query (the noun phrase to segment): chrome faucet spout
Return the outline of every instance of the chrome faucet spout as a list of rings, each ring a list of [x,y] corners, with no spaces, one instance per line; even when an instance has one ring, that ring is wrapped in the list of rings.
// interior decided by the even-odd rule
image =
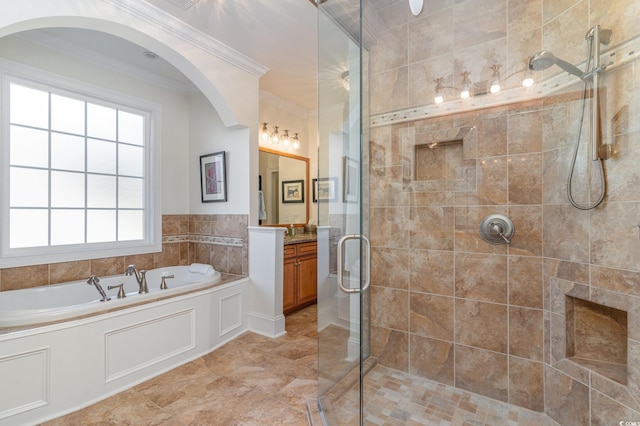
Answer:
[[[139,286],[139,294],[148,293],[148,288],[146,278],[146,270],[142,270],[138,271],[134,265],[128,265],[125,271],[125,276],[135,275],[137,281]]]
[[[91,275],[87,281],[87,284],[92,285],[94,285],[102,297],[101,302],[103,302],[111,300],[103,289],[99,283],[100,279],[95,275]]]

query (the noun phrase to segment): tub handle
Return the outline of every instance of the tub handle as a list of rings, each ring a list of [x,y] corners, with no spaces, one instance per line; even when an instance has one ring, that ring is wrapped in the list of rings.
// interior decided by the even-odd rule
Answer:
[[[166,282],[166,279],[169,278],[174,278],[174,274],[170,274],[172,275],[162,275],[161,280],[160,290],[164,290],[168,289]]]
[[[117,296],[119,298],[125,298],[126,296],[126,294],[123,288],[124,284],[125,283],[120,283],[122,284],[111,286],[106,287],[110,290],[115,288],[119,288],[119,290]]]

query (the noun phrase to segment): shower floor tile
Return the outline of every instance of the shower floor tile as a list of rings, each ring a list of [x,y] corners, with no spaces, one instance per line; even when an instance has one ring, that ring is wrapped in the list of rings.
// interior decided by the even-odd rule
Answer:
[[[274,339],[247,332],[233,341],[200,358],[83,409],[45,423],[46,426],[71,425],[163,425],[167,426],[198,425],[254,425],[258,426],[285,425],[308,426],[307,406],[308,400],[315,401],[317,394],[317,342],[316,309],[315,305],[286,316],[287,335]],[[556,424],[543,415],[377,365],[365,378],[365,425],[510,425],[535,426]],[[357,425],[358,392],[356,387],[346,392],[338,403],[334,403],[334,417],[340,425]]]

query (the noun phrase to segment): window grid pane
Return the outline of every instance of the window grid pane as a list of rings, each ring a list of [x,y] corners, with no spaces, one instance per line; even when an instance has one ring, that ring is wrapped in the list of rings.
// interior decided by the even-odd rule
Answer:
[[[140,240],[145,239],[145,172],[146,156],[145,115],[121,111],[116,107],[103,106],[84,99],[60,95],[53,92],[10,83],[10,117],[15,117],[17,130],[11,132],[9,139],[9,163],[23,167],[11,167],[9,207],[9,247],[14,248]],[[38,121],[26,121],[25,101],[13,98],[25,93],[36,96],[42,111]],[[30,231],[26,218],[38,220]],[[37,210],[28,210],[24,207],[42,207]],[[42,130],[32,129],[39,126]]]

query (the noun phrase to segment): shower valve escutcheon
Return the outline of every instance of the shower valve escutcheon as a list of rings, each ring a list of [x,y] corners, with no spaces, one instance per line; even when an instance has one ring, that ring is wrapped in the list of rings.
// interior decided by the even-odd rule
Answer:
[[[499,214],[493,214],[485,217],[481,222],[479,228],[479,232],[482,238],[488,243],[497,245],[502,244],[510,244],[515,232],[514,226],[511,220],[506,216]]]

